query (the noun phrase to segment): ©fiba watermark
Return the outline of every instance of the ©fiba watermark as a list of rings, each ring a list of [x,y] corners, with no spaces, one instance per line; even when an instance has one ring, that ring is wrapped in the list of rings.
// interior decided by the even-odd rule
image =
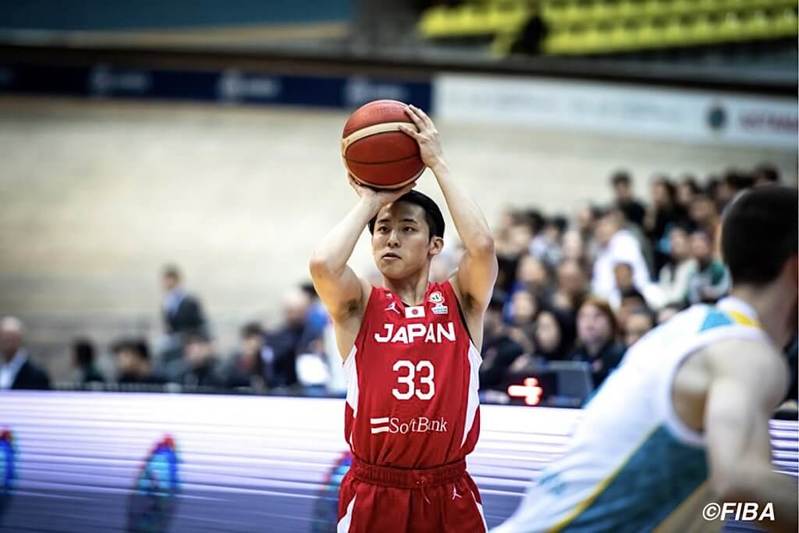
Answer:
[[[725,520],[746,521],[774,521],[775,519],[773,503],[767,503],[763,506],[754,502],[742,502],[734,503],[730,502],[718,503],[713,502],[708,504],[703,508],[702,513],[703,518],[707,521]]]

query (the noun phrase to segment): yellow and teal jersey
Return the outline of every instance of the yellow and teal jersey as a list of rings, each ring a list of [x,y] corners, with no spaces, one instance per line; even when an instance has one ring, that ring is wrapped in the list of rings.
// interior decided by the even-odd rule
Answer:
[[[726,298],[714,306],[696,305],[682,312],[649,333],[629,349],[621,365],[606,381],[588,405],[564,456],[546,468],[539,479],[526,493],[518,509],[507,522],[492,531],[496,533],[556,531],[577,532],[611,531],[615,533],[649,531],[708,531],[709,522],[702,520],[701,508],[712,500],[707,486],[708,472],[704,436],[685,425],[676,414],[671,401],[672,384],[677,370],[689,355],[716,341],[736,338],[769,341],[760,327],[753,309],[740,299]]]

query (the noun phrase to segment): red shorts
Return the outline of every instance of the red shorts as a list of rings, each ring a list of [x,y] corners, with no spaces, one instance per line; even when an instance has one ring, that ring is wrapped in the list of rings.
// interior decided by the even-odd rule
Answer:
[[[466,533],[487,531],[480,496],[476,485],[466,471],[464,461],[429,469],[403,469],[366,464],[353,458],[352,466],[342,481],[338,507],[338,533],[410,532],[417,533],[462,532]]]

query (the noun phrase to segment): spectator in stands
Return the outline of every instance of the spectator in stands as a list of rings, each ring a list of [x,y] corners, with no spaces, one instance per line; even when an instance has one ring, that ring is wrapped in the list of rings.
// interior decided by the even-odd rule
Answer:
[[[588,362],[590,364],[595,388],[599,387],[612,370],[616,368],[621,361],[625,349],[616,341],[617,329],[616,319],[608,303],[598,298],[590,297],[583,303],[578,312],[577,319],[577,346],[570,356],[571,360]]]
[[[739,169],[729,169],[721,181],[716,191],[715,198],[719,211],[723,211],[724,207],[740,192],[753,186],[755,181],[754,176]]]
[[[649,272],[639,242],[629,231],[623,228],[623,216],[618,210],[612,209],[604,214],[598,222],[595,233],[595,238],[599,248],[593,267],[593,274],[591,283],[592,293],[602,299],[607,300],[612,294],[616,286],[614,268],[617,263],[626,263],[632,266],[634,285],[640,290],[650,284]]]
[[[687,214],[681,208],[677,202],[677,190],[674,184],[666,177],[659,177],[652,183],[652,202],[644,220],[644,229],[653,251],[654,269],[656,273],[668,261],[669,253],[669,244],[668,235],[670,230],[675,224],[684,223],[687,218]]]
[[[278,329],[267,333],[267,343],[274,351],[274,386],[295,386],[297,382],[296,365],[297,355],[310,352],[316,353],[320,351],[321,337],[322,332],[313,327],[309,327],[307,320],[309,309],[312,303],[307,293],[299,289],[293,289],[284,296],[283,303],[283,322]]]
[[[240,334],[241,340],[240,349],[230,359],[225,371],[225,380],[227,388],[250,388],[259,392],[266,390],[271,381],[272,365],[274,357],[273,351],[265,342],[265,334],[260,324],[256,322],[251,322],[242,327]]]
[[[581,234],[577,229],[570,229],[563,234],[561,251],[562,257],[562,261],[575,261],[583,268],[585,268],[587,261],[586,247]]]
[[[17,317],[7,316],[0,320],[0,390],[45,389],[50,389],[50,380],[46,371],[38,366],[31,360],[28,352],[23,346],[24,334],[24,328],[22,322]]]
[[[509,329],[509,335],[517,342],[521,345],[526,352],[532,352],[534,348],[533,341],[534,319],[539,309],[539,301],[530,291],[522,289],[515,291],[511,297],[509,308],[509,314],[511,325]]]
[[[654,315],[647,309],[639,307],[628,314],[625,321],[623,330],[624,344],[628,348],[636,342],[654,327]]]
[[[162,355],[163,361],[167,363],[181,358],[184,348],[185,336],[190,334],[197,333],[208,335],[208,329],[202,306],[197,298],[186,292],[182,284],[182,276],[177,267],[170,265],[164,268],[162,275],[162,285],[164,292],[164,299],[162,305],[164,327],[166,334],[166,340]]]
[[[163,376],[156,372],[153,367],[148,346],[144,339],[121,339],[112,344],[111,350],[115,357],[117,372],[117,383],[130,385],[137,384],[158,385],[166,382]]]
[[[86,338],[78,338],[73,341],[71,350],[72,352],[72,365],[75,372],[73,382],[77,384],[84,385],[91,383],[103,383],[105,380],[96,365],[95,356],[95,348],[92,342]]]
[[[691,254],[697,263],[697,268],[691,277],[688,284],[688,300],[689,304],[704,303],[714,303],[728,293],[731,283],[729,272],[725,265],[714,257],[713,246],[713,240],[710,234],[702,230],[696,230],[691,234],[690,241]]]
[[[563,216],[556,216],[545,220],[542,230],[534,236],[529,246],[530,254],[536,258],[542,261],[547,268],[553,268],[561,261],[562,255],[562,238],[568,222]]]
[[[677,191],[676,202],[683,213],[689,213],[692,202],[695,196],[701,193],[701,189],[696,178],[691,175],[685,175],[677,186]]]
[[[540,310],[536,318],[534,332],[535,356],[547,361],[567,359],[572,352],[575,338],[575,325],[572,317],[568,314],[553,308],[544,307]]]
[[[649,282],[641,288],[636,287],[633,280],[633,266],[626,262],[618,262],[614,267],[615,288],[609,297],[608,301],[612,308],[617,311],[623,307],[623,300],[632,296],[637,298],[647,307],[652,308],[656,308],[660,306],[662,299],[661,293],[657,286]]]
[[[213,343],[210,337],[202,332],[195,332],[187,335],[185,345],[185,351],[183,359],[172,363],[168,369],[169,381],[180,384],[186,387],[201,387],[220,388],[225,386],[225,380],[220,362],[215,353]]]
[[[719,212],[711,196],[704,194],[697,194],[692,201],[689,212],[690,219],[690,223],[693,229],[699,229],[704,231],[710,235],[715,235],[720,219]]]
[[[659,271],[658,284],[662,297],[661,304],[682,306],[686,301],[689,281],[697,269],[697,263],[691,254],[688,232],[685,227],[679,225],[672,227],[669,233],[670,249],[670,258]]]
[[[513,290],[514,293],[519,290],[526,290],[540,299],[547,299],[551,290],[551,285],[550,274],[547,268],[543,262],[537,258],[531,255],[525,255],[520,258],[518,263]]]
[[[524,352],[523,347],[510,336],[509,331],[503,320],[503,310],[506,302],[495,294],[491,299],[485,315],[484,322],[483,348],[482,350],[483,362],[479,370],[481,389],[503,390],[504,380],[507,370],[513,361]]]
[[[627,221],[641,227],[643,223],[646,210],[644,204],[635,198],[632,189],[632,181],[629,173],[625,170],[620,170],[613,174],[611,178],[611,183],[613,188],[615,207],[621,211]]]
[[[569,259],[564,261],[558,266],[557,273],[557,288],[551,299],[551,304],[559,309],[575,313],[586,297],[588,293],[588,282],[586,274],[579,262]]]
[[[753,173],[753,186],[776,185],[780,183],[780,177],[778,169],[774,165],[764,163],[759,165],[755,169]]]

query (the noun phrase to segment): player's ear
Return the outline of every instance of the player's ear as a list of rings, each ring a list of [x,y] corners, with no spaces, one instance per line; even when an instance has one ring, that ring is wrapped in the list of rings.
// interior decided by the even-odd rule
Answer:
[[[439,255],[443,249],[444,243],[443,238],[437,236],[433,236],[430,241],[429,246],[429,252],[431,256]]]

